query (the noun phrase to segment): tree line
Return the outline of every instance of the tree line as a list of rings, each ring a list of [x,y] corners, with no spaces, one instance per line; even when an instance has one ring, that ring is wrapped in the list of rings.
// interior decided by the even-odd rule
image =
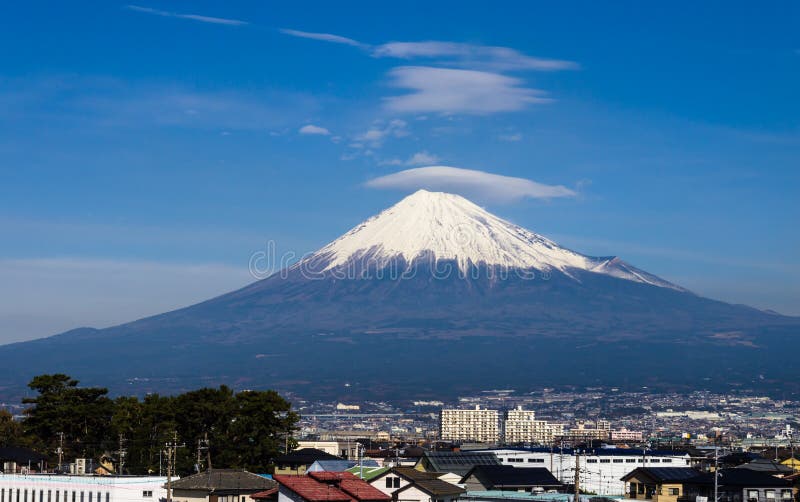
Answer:
[[[21,422],[15,422],[7,412],[0,412],[0,445],[28,447],[48,456],[55,466],[60,447],[65,464],[77,458],[98,459],[103,455],[120,460],[120,449],[125,450],[123,474],[155,474],[166,471],[165,445],[174,441],[185,446],[176,450],[176,472],[183,476],[208,467],[242,468],[255,472],[268,472],[272,459],[293,447],[295,443],[291,436],[300,416],[291,410],[291,404],[274,391],[234,391],[226,386],[200,389],[172,396],[150,394],[141,399],[132,396],[108,397],[108,389],[99,387],[78,387],[79,382],[64,373],[35,376],[27,386],[38,393],[22,402],[29,405]]]

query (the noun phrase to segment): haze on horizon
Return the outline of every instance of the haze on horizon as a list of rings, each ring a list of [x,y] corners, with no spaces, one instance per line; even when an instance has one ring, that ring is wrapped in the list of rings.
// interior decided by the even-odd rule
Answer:
[[[613,255],[704,296],[800,316],[800,237],[797,233],[800,147],[800,42],[796,29],[800,5],[786,1],[767,5],[674,3],[669,5],[572,3],[519,5],[492,9],[452,2],[421,5],[352,7],[320,3],[313,9],[288,5],[194,3],[13,4],[6,9],[0,40],[6,48],[0,83],[0,344],[36,338],[83,326],[105,327],[197,302],[250,283],[249,258],[272,241],[280,252],[311,252],[420,187],[458,193],[513,222],[590,256]]]

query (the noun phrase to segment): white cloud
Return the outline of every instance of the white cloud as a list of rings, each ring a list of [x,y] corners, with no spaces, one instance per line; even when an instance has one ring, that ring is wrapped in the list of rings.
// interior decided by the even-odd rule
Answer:
[[[399,158],[389,158],[378,161],[378,165],[387,166],[415,166],[440,162],[441,159],[437,156],[426,151],[422,151],[414,154],[405,161]]]
[[[326,128],[318,126],[311,124],[309,124],[304,126],[299,129],[299,134],[308,135],[331,135],[330,131]]]
[[[234,26],[248,25],[249,23],[245,21],[235,19],[214,17],[195,14],[189,14],[172,12],[134,5],[127,5],[126,8],[133,11],[165,17],[184,19],[207,23]]]
[[[487,202],[508,203],[527,198],[546,199],[561,197],[574,197],[578,193],[561,185],[547,185],[526,179],[499,175],[483,171],[444,166],[433,166],[409,169],[370,180],[365,185],[371,188],[412,190],[425,189],[457,193]]]
[[[454,66],[495,71],[525,70],[546,71],[557,71],[578,69],[579,65],[572,61],[529,56],[512,48],[500,46],[491,46],[445,41],[390,42],[374,46],[350,38],[328,33],[308,32],[290,29],[280,29],[282,33],[292,36],[352,46],[368,50],[373,57],[381,58],[412,59],[433,59],[440,63]]]
[[[442,41],[423,41],[419,42],[391,42],[373,48],[372,54],[377,57],[392,57],[402,59],[436,59],[447,64],[496,71],[523,70],[554,71],[577,69],[578,65],[571,61],[541,58],[528,56],[512,48],[497,46],[488,46]]]
[[[406,163],[408,165],[417,165],[432,164],[436,163],[440,161],[439,157],[430,153],[426,151],[422,151],[416,153],[410,157]]]
[[[280,31],[285,34],[296,37],[317,40],[363,48],[368,47],[368,45],[346,37],[327,33],[308,32],[290,29],[281,29]]]
[[[399,112],[417,113],[422,112],[485,114],[520,110],[532,104],[550,102],[550,99],[543,97],[544,91],[523,87],[520,79],[494,73],[480,71],[411,66],[395,68],[389,72],[394,86],[412,90],[410,94],[386,98],[385,104],[388,109]]]
[[[392,137],[398,138],[408,136],[407,122],[399,119],[394,119],[385,124],[380,123],[373,126],[365,132],[360,134],[355,137],[355,142],[349,145],[354,148],[361,148],[366,144],[373,148],[380,148],[386,139]]]
[[[524,138],[523,137],[521,133],[512,133],[508,134],[502,134],[498,136],[498,139],[502,141],[512,142],[516,142],[520,141]]]

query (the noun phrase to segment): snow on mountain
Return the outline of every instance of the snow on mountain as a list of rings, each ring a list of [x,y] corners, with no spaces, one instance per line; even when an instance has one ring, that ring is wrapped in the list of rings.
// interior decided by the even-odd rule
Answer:
[[[681,290],[681,288],[629,265],[615,257],[597,258],[584,255],[559,246],[542,236],[497,217],[463,197],[452,194],[419,190],[381,213],[367,220],[313,254],[308,260],[323,264],[322,273],[357,260],[380,267],[402,258],[408,265],[420,258],[454,261],[463,273],[473,266],[505,267],[517,269],[532,269],[549,272],[557,270],[569,276],[575,269],[613,276],[622,279]]]

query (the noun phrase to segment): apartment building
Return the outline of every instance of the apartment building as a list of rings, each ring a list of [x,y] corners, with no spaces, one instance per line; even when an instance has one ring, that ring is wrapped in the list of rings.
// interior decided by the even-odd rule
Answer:
[[[536,419],[534,410],[525,410],[520,407],[507,411],[505,422],[505,443],[510,444],[524,443],[547,444],[552,444],[555,438],[564,435],[564,425]]]
[[[474,409],[442,409],[440,415],[440,431],[441,439],[449,441],[470,441],[490,443],[498,443],[501,438],[501,413],[497,410],[483,409],[476,405]]]

